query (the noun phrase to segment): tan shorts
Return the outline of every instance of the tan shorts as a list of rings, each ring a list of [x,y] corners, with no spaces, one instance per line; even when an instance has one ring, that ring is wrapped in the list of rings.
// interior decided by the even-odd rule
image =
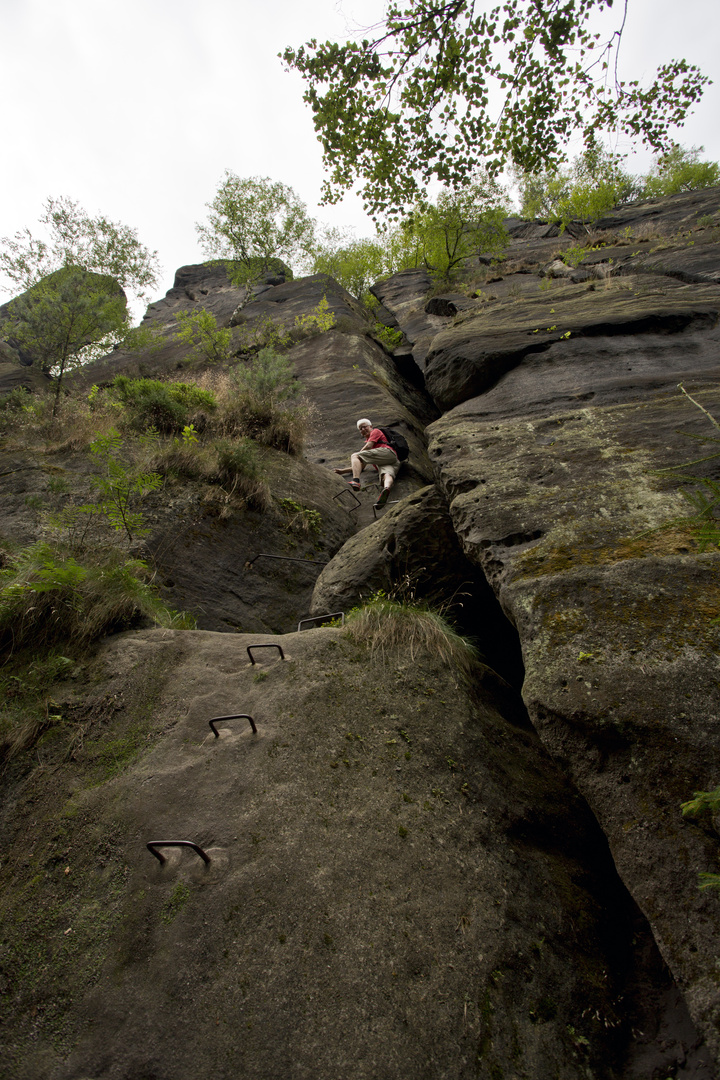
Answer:
[[[399,462],[397,456],[394,451],[387,447],[378,447],[374,449],[359,451],[356,455],[366,464],[376,466],[381,477],[389,475],[395,480],[399,467]]]

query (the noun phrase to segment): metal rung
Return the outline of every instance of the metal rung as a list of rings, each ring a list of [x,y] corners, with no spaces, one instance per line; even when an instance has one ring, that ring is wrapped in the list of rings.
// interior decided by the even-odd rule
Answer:
[[[383,505],[385,506],[378,508],[382,510],[386,507],[392,505],[396,505],[402,500],[389,500]],[[377,513],[378,507],[373,503],[373,509],[374,517],[377,521]]]
[[[350,494],[356,504],[350,508],[347,508],[349,513],[355,512],[362,504],[354,490],[350,487],[346,487],[333,497],[333,501],[339,500],[344,494]]]
[[[206,864],[210,864],[211,860],[204,850],[197,844],[191,841],[180,840],[176,841],[152,841],[147,843],[146,847],[158,860],[162,865],[168,860],[156,849],[162,847],[186,847],[190,848],[198,854]]]
[[[278,560],[283,561],[291,561],[301,563],[307,565],[327,565],[327,562],[322,562],[313,560],[303,559],[295,557],[286,557],[263,553],[259,553],[246,563],[246,569],[250,568],[256,560],[261,558]]]
[[[234,714],[230,715],[214,717],[208,721],[209,725],[215,736],[215,738],[219,738],[219,733],[216,728],[215,724],[222,721],[226,721],[236,719],[248,719],[250,723],[253,733],[257,734],[257,728],[253,717],[247,714]]]
[[[345,618],[344,612],[337,612],[335,613],[327,614],[315,617],[309,617],[301,620],[298,624],[298,632],[301,631],[304,623],[319,622],[319,621],[341,618],[341,626],[344,626]]]
[[[261,643],[247,646],[247,651],[252,665],[256,663],[251,651],[253,649],[266,648],[274,648],[279,650],[281,659],[285,660],[283,649],[279,644],[273,643],[269,643],[265,644]]]

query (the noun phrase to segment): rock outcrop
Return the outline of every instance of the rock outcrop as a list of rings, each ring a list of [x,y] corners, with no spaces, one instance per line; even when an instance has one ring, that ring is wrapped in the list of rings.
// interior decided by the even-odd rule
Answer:
[[[683,819],[679,804],[720,783],[720,553],[699,545],[678,471],[719,481],[715,419],[720,418],[718,189],[624,207],[597,225],[591,251],[580,228],[514,221],[506,258],[469,265],[466,288],[439,294],[424,271],[406,271],[375,287],[384,324],[400,327],[405,339],[393,356],[376,339],[358,304],[325,276],[269,285],[246,296],[219,267],[182,268],[169,295],[147,312],[166,342],[152,355],[113,354],[76,378],[89,386],[122,373],[164,375],[190,368],[175,335],[178,312],[205,307],[237,335],[271,317],[288,332],[325,297],[336,320],[332,330],[298,337],[290,353],[316,414],[303,459],[268,453],[274,503],[272,511],[211,512],[191,485],[149,505],[151,551],[168,597],[199,615],[199,631],[142,630],[112,637],[51,698],[74,736],[50,728],[35,760],[17,759],[6,771],[0,814],[7,840],[3,978],[13,1031],[6,1039],[11,1080],[250,1078],[497,1077],[714,1080],[720,1065],[720,981],[716,966],[719,897],[698,887],[698,873],[719,871],[720,842],[712,821]],[[293,633],[300,615],[345,612],[377,590],[445,605],[482,654],[471,682],[403,639],[383,653],[353,638],[352,625]],[[402,429],[412,449],[387,509],[373,512],[373,483],[355,499],[334,472],[357,446],[355,420],[362,415]],[[10,508],[2,539],[27,543],[41,528],[28,497],[56,492],[41,452],[12,448],[2,481]],[[283,497],[297,497],[323,518],[319,535],[296,532],[278,510]],[[156,839],[193,840],[211,859],[171,848],[162,867],[144,847]],[[86,467],[66,446],[52,464],[81,479]],[[285,570],[250,563],[258,551],[302,560]],[[236,714],[213,737],[207,720]],[[269,645],[252,665],[246,648]]]
[[[510,725],[497,709],[492,675],[469,692],[440,663],[400,656],[393,672],[333,629],[261,638],[227,634],[146,631],[119,636],[106,644],[92,667],[92,697],[75,705],[95,710],[100,724],[44,794],[21,792],[5,853],[16,880],[25,864],[45,866],[26,896],[48,904],[41,938],[29,912],[17,908],[5,934],[7,995],[29,994],[27,1007],[6,1044],[6,1065],[15,1077],[146,1076],[183,1080],[203,1076],[495,1076],[511,1060],[520,1074],[543,1078],[629,1075],[647,1052],[654,1068],[672,1063],[643,1030],[651,995],[642,984],[652,946],[645,924],[616,877],[605,843],[591,815],[530,731]],[[107,748],[142,717],[151,746],[139,762],[113,778]],[[667,992],[667,977],[657,956],[652,960],[664,1034],[690,1031],[689,1018]],[[162,840],[191,840],[210,858],[206,865],[194,851],[160,847],[162,866],[145,845]],[[241,711],[254,717],[256,735],[244,717],[208,728],[208,719]],[[273,646],[250,664],[246,647],[258,643]]]

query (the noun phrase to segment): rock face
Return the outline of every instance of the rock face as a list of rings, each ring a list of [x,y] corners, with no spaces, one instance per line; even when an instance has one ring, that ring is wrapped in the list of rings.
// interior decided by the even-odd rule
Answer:
[[[641,919],[616,878],[603,839],[587,809],[546,755],[533,732],[514,727],[502,717],[481,675],[470,695],[441,664],[425,657],[420,670],[403,649],[387,668],[335,629],[277,637],[146,631],[117,637],[103,649],[93,668],[93,700],[115,703],[115,738],[139,722],[151,687],[152,749],[116,779],[72,794],[72,850],[35,886],[37,902],[61,885],[66,897],[44,920],[46,938],[57,942],[52,964],[27,912],[16,911],[6,938],[8,993],[17,995],[19,955],[39,981],[33,1000],[55,1038],[34,1037],[30,1009],[5,1041],[6,1063],[16,1077],[150,1076],[181,1080],[204,1076],[495,1076],[511,1059],[520,1074],[536,1077],[614,1076],[639,1057],[630,1030],[645,1021],[646,996],[637,984],[642,950],[652,946]],[[36,824],[11,830],[5,856],[18,874],[28,847],[53,866],[51,837],[63,834],[61,808],[82,768],[103,761],[103,736],[99,731],[30,816]],[[192,841],[211,859],[208,865],[190,850],[160,849],[162,866],[145,847],[158,839]],[[254,716],[256,735],[245,718],[217,725],[218,739],[208,730],[208,718],[239,711]],[[678,1006],[664,1009],[665,1023],[680,1032],[690,1024]],[[274,647],[249,664],[246,648],[259,640]],[[672,1059],[658,1051],[650,1059],[655,1068]]]
[[[698,456],[690,437],[714,435],[708,420],[676,387],[682,381],[704,407],[720,417],[717,314],[720,295],[710,281],[719,264],[717,243],[701,243],[702,233],[692,247],[668,240],[663,258],[632,253],[602,286],[556,286],[541,297],[517,300],[512,326],[508,300],[434,338],[427,360],[426,381],[438,404],[451,409],[431,429],[430,451],[466,556],[484,571],[520,636],[526,671],[523,696],[540,737],[586,796],[606,835],[621,876],[648,919],[663,954],[714,1051],[718,1052],[718,985],[706,962],[717,930],[717,898],[697,890],[697,872],[717,867],[718,839],[680,817],[679,806],[695,790],[716,787],[720,716],[718,628],[711,620],[720,613],[718,552],[699,554],[687,528],[659,529],[688,511],[676,484],[660,471]],[[672,202],[697,214],[717,204],[717,191]],[[716,461],[697,467],[717,477]]]
[[[123,372],[167,375],[187,367],[175,334],[178,312],[206,307],[237,335],[271,317],[289,331],[326,296],[337,324],[315,337],[299,335],[290,353],[316,413],[304,458],[268,458],[276,504],[268,513],[207,514],[191,487],[151,506],[151,549],[167,595],[205,620],[195,632],[145,630],[109,638],[79,676],[53,688],[52,701],[75,736],[55,735],[7,769],[0,811],[7,840],[3,967],[11,1080],[297,1078],[499,1077],[715,1080],[720,1074],[720,983],[716,961],[720,902],[714,889],[698,889],[698,873],[720,871],[717,821],[683,819],[679,804],[720,784],[720,553],[700,549],[677,469],[718,482],[720,251],[717,189],[624,207],[598,225],[591,250],[582,229],[515,221],[506,258],[468,267],[468,289],[440,295],[424,271],[406,271],[375,287],[385,324],[401,327],[406,340],[393,357],[374,339],[360,307],[325,276],[265,286],[248,297],[216,267],[182,268],[170,293],[147,314],[167,340],[152,357],[114,354],[80,376],[90,386]],[[470,686],[438,658],[402,638],[388,653],[359,642],[349,626],[291,633],[301,613],[345,612],[377,590],[449,606],[460,630],[483,654]],[[354,421],[361,416],[402,429],[412,449],[387,509],[373,513],[373,477],[356,500],[334,473],[358,446]],[[11,447],[2,481],[9,508],[2,540],[27,542],[40,533],[28,496],[55,489],[41,454]],[[321,513],[321,534],[294,533],[277,500],[290,496]],[[194,841],[211,857],[169,848],[163,867],[144,847],[157,838]],[[300,558],[287,572],[250,562],[257,552]],[[83,467],[66,447],[52,465],[82,477]],[[207,719],[239,714],[214,739]],[[249,663],[249,644],[271,645]]]

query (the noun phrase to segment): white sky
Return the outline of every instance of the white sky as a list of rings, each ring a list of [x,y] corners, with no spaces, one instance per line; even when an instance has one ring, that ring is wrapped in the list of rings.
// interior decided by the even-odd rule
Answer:
[[[354,226],[359,237],[374,232],[357,196],[349,196],[338,207],[317,207],[322,180],[321,149],[314,133],[310,111],[302,102],[303,82],[298,74],[285,72],[277,55],[287,45],[297,46],[311,38],[345,40],[356,25],[370,25],[382,17],[383,0],[123,0],[0,0],[0,90],[4,107],[1,128],[3,197],[0,201],[0,236],[7,236],[27,225],[33,230],[47,196],[70,196],[92,215],[99,213],[137,228],[141,241],[157,251],[164,271],[158,297],[170,287],[177,266],[203,260],[194,231],[227,168],[241,176],[264,175],[293,186],[316,218],[331,225]],[[659,63],[683,56],[716,81],[678,137],[682,145],[704,145],[706,158],[720,161],[720,3],[715,0],[630,0],[623,50],[623,77],[644,79]],[[646,170],[651,160],[646,153],[630,160],[631,171]],[[621,14],[622,0],[616,0],[612,20]]]

